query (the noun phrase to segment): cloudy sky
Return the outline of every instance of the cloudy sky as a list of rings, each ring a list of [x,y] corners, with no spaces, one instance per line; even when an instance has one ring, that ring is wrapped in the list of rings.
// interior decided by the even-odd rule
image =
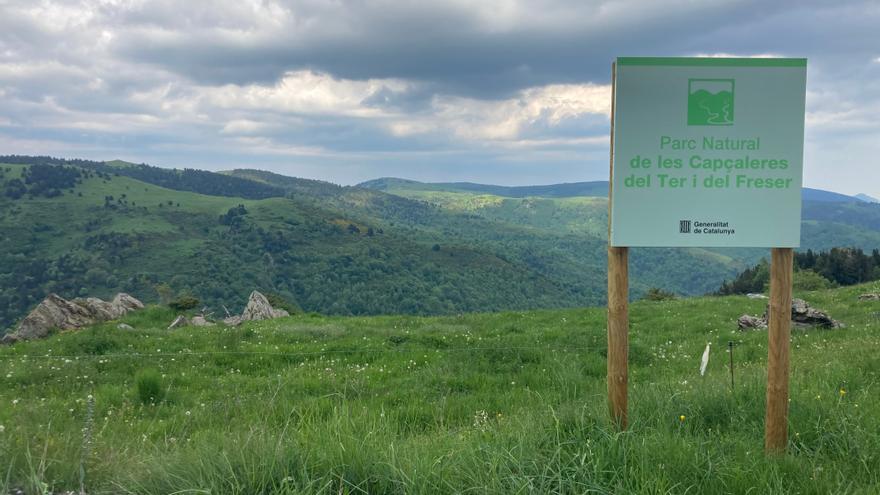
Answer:
[[[359,1],[323,0],[172,0],[0,0],[0,154],[46,154],[103,160],[116,158],[168,167],[192,167],[217,170],[248,166],[347,184],[385,175],[424,180],[464,180],[514,185],[607,179],[610,62],[618,55],[689,56],[727,54],[737,56],[775,55],[809,58],[808,78],[805,185],[852,193],[880,194],[880,1],[722,1],[714,2],[635,0],[609,1],[559,0],[524,2],[509,0]]]

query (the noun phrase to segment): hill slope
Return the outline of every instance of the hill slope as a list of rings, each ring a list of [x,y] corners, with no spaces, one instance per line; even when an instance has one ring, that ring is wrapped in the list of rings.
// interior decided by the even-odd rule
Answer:
[[[157,299],[155,286],[168,283],[175,292],[191,292],[217,312],[223,304],[236,311],[253,288],[276,293],[299,303],[306,310],[338,314],[433,313],[573,305],[576,299],[569,288],[513,260],[503,259],[491,251],[449,241],[440,250],[391,225],[371,224],[296,198],[241,199],[170,190],[123,176],[88,176],[59,195],[12,198],[0,195],[0,237],[5,249],[0,254],[0,326],[8,325],[51,291],[67,296],[106,296],[124,290],[148,301]],[[4,165],[6,183],[22,175],[24,165]]]
[[[0,493],[22,486],[29,492],[79,490],[81,465],[87,493],[460,493],[768,493],[874,493],[880,482],[880,398],[877,393],[880,303],[856,302],[858,293],[880,289],[877,285],[798,294],[847,324],[848,329],[793,331],[789,456],[766,458],[762,453],[767,332],[736,332],[734,319],[742,313],[760,313],[765,303],[741,297],[701,298],[658,303],[638,302],[631,306],[630,375],[630,430],[619,435],[607,421],[605,363],[605,312],[600,308],[418,318],[407,316],[360,318],[298,316],[239,327],[163,329],[173,314],[155,307],[125,318],[135,331],[117,331],[114,323],[0,349]],[[727,342],[735,342],[735,390],[729,388]],[[706,376],[699,376],[700,356],[707,342],[713,344]],[[92,442],[83,450],[84,430]]]
[[[549,233],[582,233],[607,239],[607,182],[580,183],[580,187],[597,186],[597,194],[588,196],[567,196],[567,192],[579,184],[539,186],[550,192],[549,196],[532,196],[524,198],[498,195],[489,192],[504,187],[475,185],[468,192],[452,184],[429,184],[399,179],[382,179],[361,184],[365,187],[378,188],[388,193],[437,205],[449,211],[465,212],[496,221],[526,226]],[[803,188],[801,249],[821,250],[842,246],[858,247],[869,251],[880,246],[880,205],[860,201],[853,197],[823,190]],[[725,265],[752,264],[768,254],[762,249],[712,249],[689,250],[692,254],[714,257]],[[633,251],[637,257],[645,255],[638,249]]]
[[[348,187],[251,170],[235,170],[221,174],[192,170],[170,170],[121,162],[110,163],[15,156],[6,158],[26,164],[0,166],[0,238],[5,248],[0,254],[0,331],[53,291],[69,298],[84,295],[106,297],[123,290],[149,302],[158,300],[157,286],[166,294],[192,293],[215,312],[238,311],[250,289],[275,293],[311,311],[333,314],[447,314],[460,312],[598,305],[605,301],[606,199],[593,196],[513,198],[466,191],[444,191],[409,182],[407,191]],[[684,295],[705,294],[767,254],[765,250],[639,249],[631,252],[632,296],[638,298],[654,285]],[[880,205],[806,201],[805,206],[805,247],[824,248],[842,245],[879,246]],[[565,190],[548,193],[565,196]]]

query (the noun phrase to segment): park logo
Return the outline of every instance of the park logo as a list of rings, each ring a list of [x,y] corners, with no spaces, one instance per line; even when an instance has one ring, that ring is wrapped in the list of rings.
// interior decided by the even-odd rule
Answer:
[[[679,232],[683,234],[690,233],[691,231],[691,221],[689,220],[680,220],[679,225]]]
[[[728,126],[734,124],[734,79],[688,79],[688,97],[687,126]]]

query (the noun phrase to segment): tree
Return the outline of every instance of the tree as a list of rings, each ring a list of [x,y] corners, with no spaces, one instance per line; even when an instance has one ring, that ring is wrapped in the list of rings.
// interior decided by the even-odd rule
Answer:
[[[154,286],[154,288],[158,295],[162,304],[169,304],[172,300],[174,296],[174,292],[170,285],[166,283],[161,283]]]

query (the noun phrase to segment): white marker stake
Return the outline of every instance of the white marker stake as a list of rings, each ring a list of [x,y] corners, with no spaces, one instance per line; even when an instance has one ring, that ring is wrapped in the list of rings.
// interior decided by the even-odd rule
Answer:
[[[700,368],[700,372],[701,376],[704,376],[708,363],[709,359],[709,355],[711,343],[707,343],[707,345],[702,356]]]

